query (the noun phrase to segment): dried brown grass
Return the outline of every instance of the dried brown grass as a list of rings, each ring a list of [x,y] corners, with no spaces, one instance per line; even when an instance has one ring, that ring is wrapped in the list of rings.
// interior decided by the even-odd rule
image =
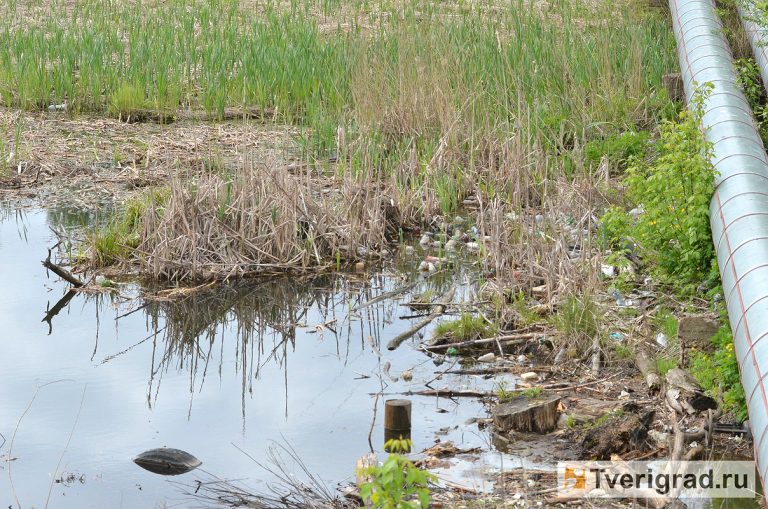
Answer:
[[[259,273],[292,270],[322,269],[368,256],[378,256],[387,241],[387,232],[392,230],[392,203],[380,185],[344,177],[322,180],[309,174],[293,175],[280,166],[252,163],[234,175],[208,173],[190,182],[177,180],[172,183],[170,196],[162,208],[145,210],[142,220],[139,243],[132,255],[141,272],[157,278],[180,279],[222,279]]]

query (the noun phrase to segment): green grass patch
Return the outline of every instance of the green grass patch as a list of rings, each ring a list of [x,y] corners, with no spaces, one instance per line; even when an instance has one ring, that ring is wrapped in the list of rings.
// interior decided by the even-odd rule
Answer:
[[[694,352],[691,358],[691,373],[711,396],[722,401],[724,411],[733,413],[736,418],[743,421],[747,418],[747,409],[744,391],[740,379],[738,365],[735,354],[732,334],[728,323],[724,322],[718,332],[712,337],[711,342],[715,348],[714,353],[707,353],[698,351]]]
[[[107,266],[126,258],[132,254],[132,250],[138,246],[141,239],[141,222],[149,210],[153,210],[156,215],[162,214],[162,208],[168,197],[169,190],[162,188],[157,188],[139,197],[129,200],[121,211],[105,226],[90,232],[87,242],[89,246],[92,263],[96,266]]]
[[[435,337],[444,337],[453,342],[460,342],[491,337],[495,336],[498,332],[498,327],[494,324],[488,323],[483,317],[474,315],[470,313],[462,313],[460,317],[455,320],[443,321],[435,327],[434,334]]]
[[[569,296],[558,307],[556,314],[551,320],[553,325],[562,333],[572,339],[578,340],[591,339],[598,334],[600,324],[599,319],[600,313],[597,305],[591,296],[585,295],[580,297],[574,296]]]

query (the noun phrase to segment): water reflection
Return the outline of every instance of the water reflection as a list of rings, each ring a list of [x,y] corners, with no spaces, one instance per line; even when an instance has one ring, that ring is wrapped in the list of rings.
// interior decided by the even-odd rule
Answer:
[[[435,369],[429,358],[407,344],[381,358],[375,351],[413,322],[398,317],[413,313],[396,301],[385,301],[351,312],[359,304],[405,283],[398,272],[403,267],[409,281],[421,278],[412,268],[419,260],[404,261],[401,266],[335,276],[270,278],[209,288],[175,299],[162,299],[162,293],[131,284],[119,286],[119,294],[74,292],[50,319],[51,328],[40,320],[67,292],[67,285],[45,271],[40,262],[57,239],[49,229],[50,221],[76,224],[84,218],[72,213],[66,221],[42,211],[23,213],[1,208],[5,220],[0,223],[0,269],[8,291],[0,296],[0,350],[0,400],[5,402],[0,417],[0,433],[11,436],[21,414],[25,416],[14,447],[14,485],[24,506],[41,505],[39,494],[46,492],[84,394],[82,413],[65,459],[66,471],[85,475],[86,483],[55,487],[51,503],[60,508],[113,507],[119,499],[124,507],[152,507],[169,501],[177,491],[134,465],[130,459],[143,450],[166,446],[187,450],[203,461],[207,470],[228,479],[254,475],[252,462],[231,444],[260,456],[271,441],[285,437],[300,452],[306,464],[331,484],[351,475],[356,459],[370,447],[382,451],[381,407],[376,421],[372,407],[384,405],[372,395],[385,388],[387,392],[407,391],[411,385],[381,377],[382,365],[390,362],[393,374],[412,369],[415,380],[431,379]],[[434,439],[433,430],[482,415],[482,405],[468,401],[458,405],[425,399],[414,401],[414,441],[420,448]],[[460,265],[453,271],[431,276],[412,291],[441,293],[456,275],[460,283],[472,280],[474,267]],[[467,447],[482,445],[483,439],[472,426],[459,427],[451,439]],[[62,378],[73,381],[45,386],[26,414],[25,410],[36,388]],[[9,480],[0,474],[0,502],[10,490]],[[457,300],[470,297],[472,285],[460,284]]]

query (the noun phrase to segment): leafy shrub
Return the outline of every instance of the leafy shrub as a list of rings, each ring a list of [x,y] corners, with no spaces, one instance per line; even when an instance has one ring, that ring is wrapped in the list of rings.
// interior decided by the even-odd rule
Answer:
[[[654,144],[656,155],[651,163],[635,159],[630,165],[625,183],[628,198],[644,210],[634,221],[622,210],[616,207],[609,209],[603,218],[603,235],[611,246],[624,246],[631,237],[648,260],[652,260],[657,271],[667,282],[675,282],[678,288],[684,288],[705,279],[714,259],[714,253],[709,222],[709,206],[716,173],[710,161],[712,148],[699,129],[704,112],[703,103],[711,92],[711,84],[704,84],[694,95],[687,111],[680,112],[677,122],[661,122],[659,129],[659,140]]]
[[[376,509],[428,509],[430,500],[429,482],[434,481],[434,476],[426,471],[419,468],[406,458],[398,454],[392,453],[382,465],[370,467],[363,473],[371,478],[370,482],[363,483],[360,488],[362,500],[370,502],[369,507]],[[410,440],[389,440],[385,445],[385,449],[395,451],[410,450]]]

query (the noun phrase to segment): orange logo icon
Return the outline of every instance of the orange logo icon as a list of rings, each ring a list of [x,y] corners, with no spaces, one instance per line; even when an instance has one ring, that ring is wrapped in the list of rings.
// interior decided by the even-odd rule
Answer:
[[[566,467],[564,474],[564,480],[565,488],[569,488],[573,489],[582,490],[586,488],[586,474],[584,469],[580,468]],[[573,485],[569,485],[568,481],[572,479],[575,481]]]

